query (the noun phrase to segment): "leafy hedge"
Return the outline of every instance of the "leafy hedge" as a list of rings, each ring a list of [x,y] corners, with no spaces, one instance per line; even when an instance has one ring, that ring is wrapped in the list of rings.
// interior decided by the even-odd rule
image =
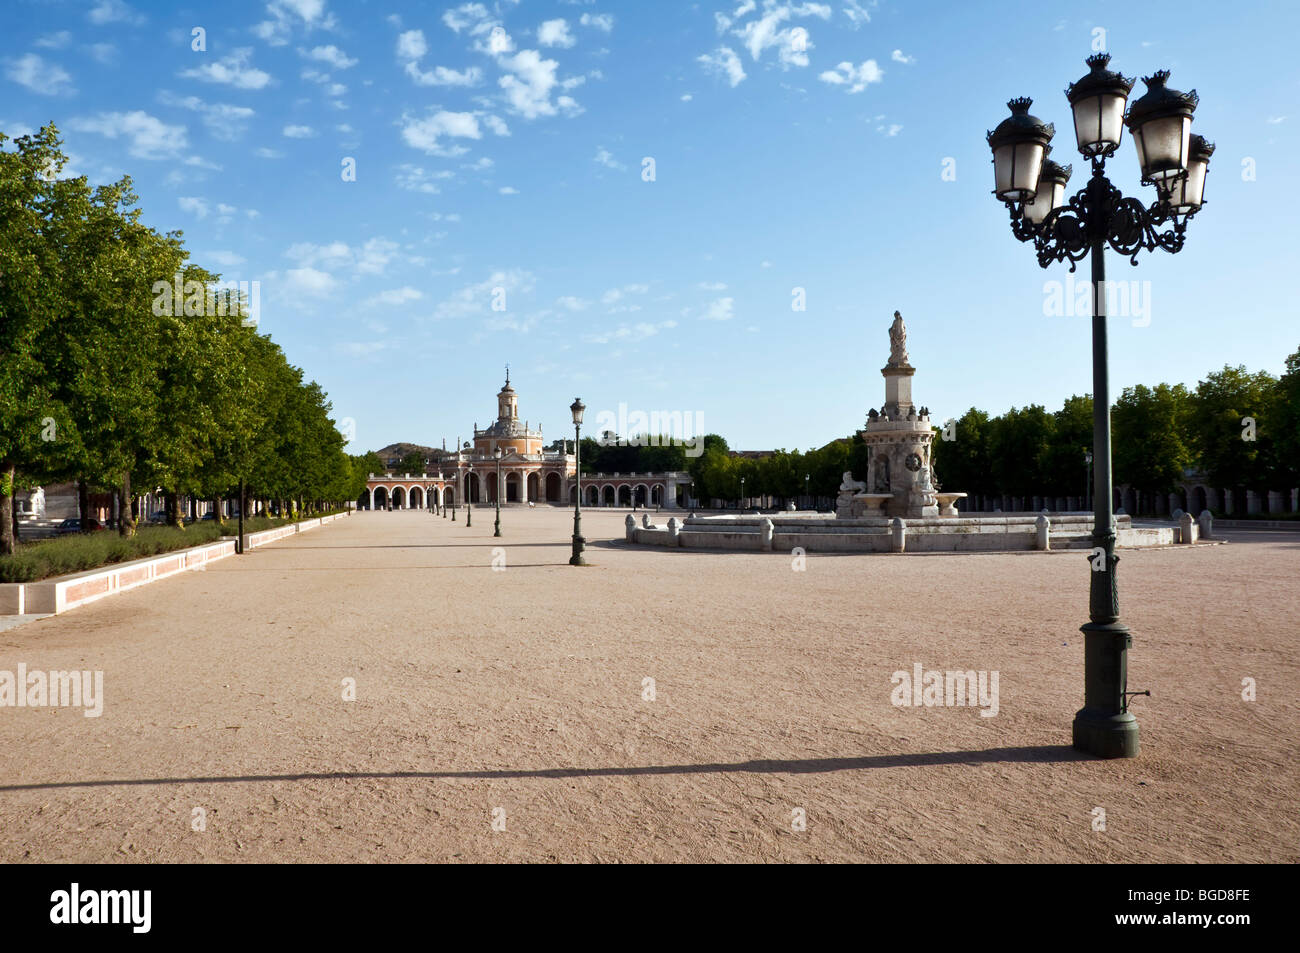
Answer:
[[[65,536],[21,545],[13,556],[0,556],[0,583],[22,583],[91,570],[102,566],[154,556],[175,550],[207,544],[237,533],[237,520],[226,519],[219,527],[213,520],[190,523],[184,531],[171,527],[145,526],[133,537],[125,538],[110,530]],[[291,521],[258,516],[245,519],[245,533],[251,533],[282,526]]]

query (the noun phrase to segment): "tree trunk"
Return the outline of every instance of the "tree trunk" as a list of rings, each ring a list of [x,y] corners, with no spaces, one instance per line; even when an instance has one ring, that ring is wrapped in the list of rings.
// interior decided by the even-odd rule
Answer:
[[[11,555],[15,552],[17,540],[15,505],[14,495],[15,491],[15,465],[6,461],[0,469],[0,555]]]
[[[89,498],[88,485],[85,479],[83,478],[77,480],[78,502],[81,523],[80,528],[81,532],[85,532],[89,529],[87,521],[91,518],[89,511]]]
[[[211,499],[214,515],[214,522],[219,529],[223,526],[222,511],[221,513],[222,503],[221,496],[216,496]]]
[[[166,495],[167,503],[167,519],[169,525],[182,530],[184,527],[181,517],[181,510],[179,493],[174,492],[170,492]]]
[[[124,471],[119,491],[120,495],[119,516],[119,535],[123,537],[133,537],[136,532],[136,522],[134,514],[134,503],[132,495],[130,471]]]

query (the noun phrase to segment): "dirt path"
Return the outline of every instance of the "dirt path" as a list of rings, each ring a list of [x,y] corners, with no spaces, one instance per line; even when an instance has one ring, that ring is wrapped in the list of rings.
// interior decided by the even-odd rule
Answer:
[[[477,510],[473,528],[418,512],[362,514],[187,575],[0,633],[0,670],[102,669],[105,701],[98,719],[71,708],[0,708],[0,861],[319,861],[526,860],[1297,861],[1300,730],[1300,535],[1226,545],[1123,553],[1120,576],[1124,617],[1134,634],[1129,687],[1154,692],[1133,705],[1142,723],[1142,757],[1118,763],[1078,759],[1068,747],[1070,722],[1082,699],[1082,622],[1086,620],[1087,564],[1082,554],[809,556],[803,573],[783,554],[723,554],[624,547],[621,512],[584,513],[592,568],[567,567],[570,512],[543,508],[504,513],[505,539],[492,540],[492,511]],[[996,718],[969,707],[894,707],[892,672],[925,668],[998,671],[1000,694]],[[1258,701],[1242,701],[1242,678],[1258,680]],[[356,679],[356,701],[343,701],[343,679]],[[502,546],[506,570],[492,571],[493,546]],[[1096,807],[1106,810],[1106,830],[1093,831]],[[796,808],[806,815],[806,831],[793,830]],[[207,830],[192,830],[199,807]]]

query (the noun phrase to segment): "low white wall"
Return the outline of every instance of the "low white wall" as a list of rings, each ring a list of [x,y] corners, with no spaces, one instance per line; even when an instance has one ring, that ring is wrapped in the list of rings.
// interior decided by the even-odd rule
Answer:
[[[29,583],[0,584],[0,615],[55,614],[186,571],[202,567],[209,563],[236,554],[236,538],[226,538],[216,542],[75,574]],[[304,532],[351,514],[346,512],[247,535],[249,550],[300,532]]]

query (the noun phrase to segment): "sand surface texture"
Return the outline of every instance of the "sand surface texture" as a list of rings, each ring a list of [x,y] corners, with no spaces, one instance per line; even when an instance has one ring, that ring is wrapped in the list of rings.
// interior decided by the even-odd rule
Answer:
[[[0,708],[0,861],[28,861],[1063,861],[1076,862],[1297,861],[1300,727],[1300,535],[1277,534],[1217,545],[1123,552],[1119,570],[1123,619],[1133,630],[1129,688],[1153,691],[1132,703],[1143,733],[1140,759],[1105,762],[1078,757],[1069,747],[1071,719],[1082,701],[1087,554],[809,555],[801,572],[788,554],[732,554],[631,547],[621,541],[625,512],[584,512],[590,568],[568,567],[571,511],[541,507],[503,513],[504,539],[492,539],[492,511],[477,509],[472,528],[420,512],[360,514],[211,567],[0,633],[0,670],[102,670],[105,699],[98,719],[72,708]],[[998,709],[894,706],[891,673],[923,668],[999,672]],[[1241,698],[1246,677],[1257,680],[1257,700]],[[355,701],[344,701],[345,679],[355,679]]]

